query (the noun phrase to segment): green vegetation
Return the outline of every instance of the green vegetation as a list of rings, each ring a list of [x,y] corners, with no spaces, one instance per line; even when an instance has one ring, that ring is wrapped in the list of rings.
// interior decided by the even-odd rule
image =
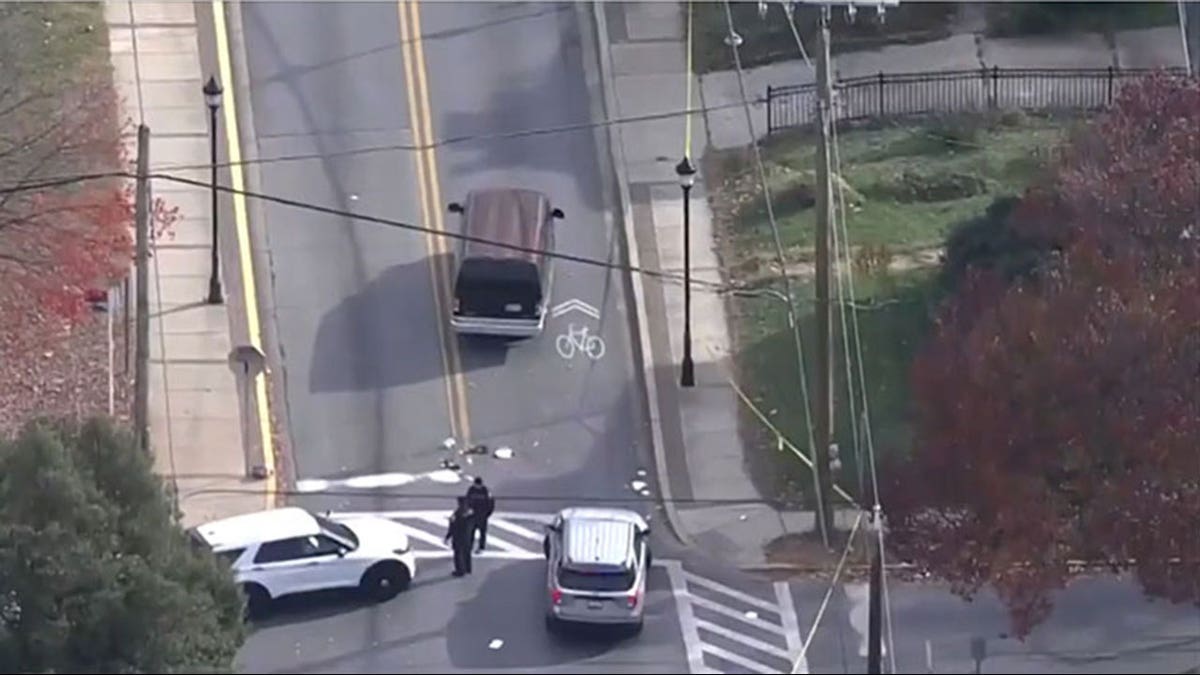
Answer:
[[[875,18],[873,9],[862,9],[854,23],[847,22],[845,12],[834,12],[831,23],[833,53],[874,48],[887,44],[924,42],[943,38],[949,35],[951,21],[957,11],[957,3],[906,3],[887,11],[885,22],[881,23]],[[800,58],[795,39],[778,3],[771,1],[766,20],[760,19],[756,2],[732,2],[731,9],[735,27],[744,40],[739,51],[743,66],[747,68],[777,61]],[[734,68],[734,63],[730,48],[724,41],[729,32],[724,2],[694,2],[693,6],[694,56],[696,72],[703,73]],[[797,29],[806,45],[814,45],[819,11],[813,6],[798,6],[795,13]]]
[[[109,51],[109,38],[101,2],[43,2],[39,3],[0,3],[0,76],[6,85],[0,88],[0,124],[11,144],[0,174],[9,184],[44,176],[110,169],[119,161],[120,123],[117,99],[112,84],[113,69]],[[30,212],[20,200],[7,201],[2,209],[7,221],[12,217],[29,218]]]
[[[5,672],[74,673],[232,672],[233,659],[244,639],[243,602],[227,566],[209,552],[193,547],[180,525],[161,479],[153,474],[149,455],[139,450],[130,434],[114,430],[106,421],[92,421],[80,426],[66,422],[41,421],[31,425],[16,439],[0,442],[0,617],[0,665]]]
[[[876,454],[907,450],[910,445],[908,367],[928,332],[931,311],[943,294],[936,267],[940,250],[950,232],[962,223],[977,222],[999,198],[1024,191],[1051,158],[1049,152],[1066,134],[1065,122],[1019,115],[942,118],[917,125],[841,132],[840,146],[855,283],[864,362]],[[738,377],[756,405],[796,446],[807,449],[807,430],[796,371],[793,341],[782,303],[770,298],[742,298],[730,302],[736,331]],[[814,138],[798,132],[770,138],[763,146],[773,201],[798,301],[810,377],[815,366],[812,271]],[[721,187],[713,201],[722,236],[723,263],[734,281],[750,286],[778,288],[773,241],[757,179],[744,151],[710,159],[709,173]],[[751,453],[754,475],[768,492],[786,499],[812,492],[808,470],[792,458],[775,454],[776,438],[747,410],[749,441],[764,451]],[[838,482],[851,493],[857,493],[861,467],[855,458],[840,315],[835,309],[836,427],[843,463]],[[987,255],[988,237],[971,229],[955,247],[955,256],[970,258]]]
[[[1015,114],[992,118],[946,117],[924,125],[844,132],[839,144],[847,209],[847,225],[853,246],[880,250],[884,255],[907,253],[940,246],[953,225],[982,213],[998,195],[1020,193],[1050,157],[1050,151],[1064,135],[1064,122]],[[764,157],[771,186],[774,209],[789,262],[800,263],[810,260],[815,227],[814,192],[814,139],[809,133],[795,132],[769,137],[764,146]],[[744,280],[753,281],[754,274],[775,257],[769,224],[756,173],[750,169],[745,156],[731,155],[716,159],[715,173],[726,177],[717,209],[728,225],[725,235],[733,240],[725,262]]]
[[[0,33],[4,39],[0,51],[6,58],[0,65],[8,81],[19,79],[25,84],[34,83],[48,88],[80,83],[96,72],[109,69],[109,40],[102,3],[97,2],[43,2],[39,3],[0,3]]]
[[[856,296],[860,305],[859,322],[865,376],[867,380],[872,434],[877,455],[907,450],[910,437],[908,367],[929,329],[929,312],[936,297],[932,269],[916,269],[898,273],[860,272],[856,276]],[[768,298],[738,298],[729,304],[737,340],[736,364],[744,392],[789,441],[807,453],[808,441],[802,394],[797,376],[794,342],[782,302]],[[808,468],[786,453],[776,453],[777,439],[750,410],[744,409],[743,426],[752,451],[748,453],[752,476],[766,494],[795,503],[806,503],[812,492],[812,480]],[[851,495],[860,494],[859,479],[870,483],[864,443],[860,460],[854,449],[850,399],[841,331],[841,315],[835,306],[835,425],[843,466],[834,480]],[[814,290],[810,281],[794,284],[795,295],[802,306],[799,313],[811,397],[815,390],[815,319],[812,304]],[[855,378],[854,408],[861,414],[861,394]]]
[[[1041,34],[1057,34],[1075,32],[1109,32],[1167,25],[1178,22],[1178,10],[1174,2],[1067,2],[1057,3],[1009,2],[994,2],[986,4],[987,34],[994,37],[1010,37]]]

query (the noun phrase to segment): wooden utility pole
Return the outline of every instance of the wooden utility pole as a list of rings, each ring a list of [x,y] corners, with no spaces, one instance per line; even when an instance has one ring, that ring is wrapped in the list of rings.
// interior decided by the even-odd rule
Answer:
[[[831,229],[833,197],[830,163],[830,136],[833,112],[833,95],[830,56],[829,7],[821,7],[818,36],[817,61],[818,122],[819,140],[816,156],[816,272],[817,381],[816,390],[813,460],[816,471],[818,506],[817,513],[823,540],[828,544],[833,525],[830,498],[832,487],[829,450],[831,446],[834,420],[833,399],[833,325],[830,298],[831,264]]]
[[[143,124],[138,127],[136,193],[135,202],[136,284],[135,396],[133,413],[135,434],[139,448],[149,452],[148,395],[148,379],[150,323],[149,310],[149,196],[149,127]]]

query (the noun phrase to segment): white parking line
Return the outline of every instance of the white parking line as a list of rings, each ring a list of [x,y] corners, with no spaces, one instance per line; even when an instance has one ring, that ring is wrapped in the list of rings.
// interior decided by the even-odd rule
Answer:
[[[489,548],[494,546],[504,551],[515,553],[520,553],[530,555],[536,558],[542,555],[530,552],[518,546],[498,538],[489,535],[487,539],[487,545]]]
[[[691,601],[695,606],[703,608],[746,623],[765,630],[781,635],[785,634],[785,630],[776,625],[731,609],[719,604],[698,596],[691,596]]]
[[[440,549],[448,549],[444,539],[420,529],[409,526],[402,523],[396,523],[399,527],[403,529],[410,539],[415,539],[432,544]]]
[[[703,648],[704,652],[718,657],[754,672],[761,673],[765,675],[773,675],[779,671],[714,645],[709,644],[705,644]]]
[[[509,522],[507,514],[505,518],[495,518],[489,519],[489,525],[502,529],[517,535],[540,543],[544,538],[544,534],[538,533],[513,523]]]
[[[331,518],[338,519],[364,517],[377,517],[389,519],[421,519],[426,520],[440,518],[443,525],[452,511],[451,509],[441,509],[439,510],[407,510],[331,512]],[[500,518],[510,522],[516,520],[536,522],[542,524],[549,524],[555,518],[554,514],[531,512],[515,512],[501,511],[493,514],[492,519]]]
[[[701,619],[697,619],[697,628],[717,634],[729,639],[788,661],[792,658],[787,651],[776,646],[726,628],[717,624]]]
[[[787,582],[777,581],[774,586],[789,652],[789,660],[795,659],[802,654],[803,650],[798,621],[792,596]],[[808,669],[806,659],[801,657],[800,672],[807,673]]]
[[[747,604],[753,605],[775,613],[780,612],[777,605],[712,580],[685,571],[684,576],[687,581],[737,599]]]
[[[527,561],[540,560],[543,556],[526,551],[490,551],[486,550],[482,553],[473,554],[473,558],[478,559],[493,559]],[[452,558],[453,554],[450,550],[438,550],[436,551],[414,551],[414,557],[417,559],[447,559]]]
[[[660,560],[655,563],[664,568],[667,572],[672,592],[676,605],[689,666],[689,671],[693,674],[708,672],[704,664],[702,650],[703,644],[699,636],[696,619],[693,610],[690,596],[687,590],[682,564],[676,560]]]

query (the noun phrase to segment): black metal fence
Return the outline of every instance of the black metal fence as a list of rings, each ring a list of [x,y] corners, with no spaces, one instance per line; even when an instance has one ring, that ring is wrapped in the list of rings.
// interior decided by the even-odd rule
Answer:
[[[1007,69],[993,67],[970,70],[910,73],[887,73],[839,80],[834,87],[835,119],[849,121],[879,119],[936,113],[962,113],[1017,109],[1042,112],[1096,110],[1111,105],[1122,84],[1158,71],[1154,69],[1120,69],[1112,67],[1089,69]],[[806,126],[815,122],[817,96],[815,84],[767,87],[767,132]],[[1186,68],[1162,69],[1171,75],[1187,75]]]

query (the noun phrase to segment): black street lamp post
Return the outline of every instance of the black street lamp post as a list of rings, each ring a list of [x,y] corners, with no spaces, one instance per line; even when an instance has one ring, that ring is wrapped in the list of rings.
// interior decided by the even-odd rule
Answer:
[[[683,356],[680,382],[682,387],[695,387],[694,363],[692,353],[691,324],[691,281],[690,258],[690,192],[694,184],[696,169],[686,155],[675,168],[683,194],[684,272],[684,319]]]
[[[207,106],[210,112],[210,122],[211,136],[210,140],[211,160],[211,237],[211,269],[207,301],[210,305],[223,303],[223,296],[219,270],[218,237],[218,195],[217,184],[218,158],[217,141],[218,137],[217,112],[221,105],[223,89],[214,76],[210,78],[203,88],[203,92]]]

